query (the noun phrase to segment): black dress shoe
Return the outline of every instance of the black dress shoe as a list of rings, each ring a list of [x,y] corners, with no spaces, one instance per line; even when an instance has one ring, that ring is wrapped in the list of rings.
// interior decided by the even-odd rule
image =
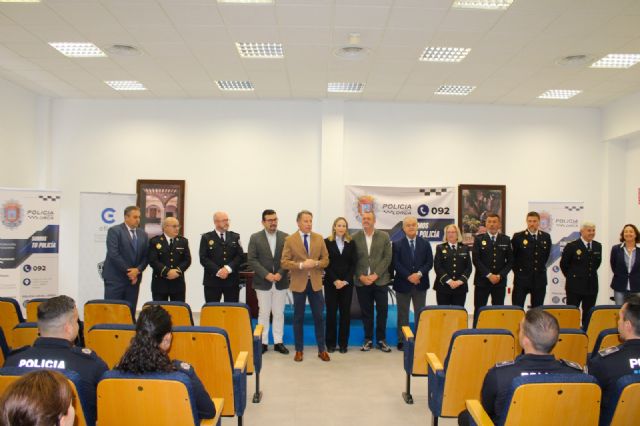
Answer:
[[[336,348],[334,347],[328,347],[327,350],[328,353],[334,353]]]
[[[339,350],[339,352],[343,354],[346,353],[347,353],[348,350],[347,347],[341,347]]]
[[[401,351],[403,350],[403,342],[398,342],[397,347],[398,350]]]
[[[263,354],[268,351],[268,345],[264,344],[262,344],[262,352]]]
[[[289,350],[285,347],[283,343],[279,343],[274,345],[274,350],[282,354],[289,354]]]

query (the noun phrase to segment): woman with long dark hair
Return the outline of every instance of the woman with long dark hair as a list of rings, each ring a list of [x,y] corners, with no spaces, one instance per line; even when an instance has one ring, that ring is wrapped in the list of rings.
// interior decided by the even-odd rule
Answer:
[[[115,368],[117,370],[137,374],[156,372],[182,372],[189,377],[195,396],[198,415],[201,419],[213,418],[215,414],[215,408],[211,399],[192,367],[187,363],[175,360],[171,361],[168,355],[172,339],[172,325],[171,318],[168,312],[160,306],[151,306],[142,310],[136,323],[136,334],[131,341],[129,347]]]

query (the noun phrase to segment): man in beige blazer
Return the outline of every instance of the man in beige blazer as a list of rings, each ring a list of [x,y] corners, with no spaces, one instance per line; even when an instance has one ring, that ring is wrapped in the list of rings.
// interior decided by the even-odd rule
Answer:
[[[328,252],[322,236],[311,231],[313,216],[311,212],[304,210],[297,214],[297,223],[299,230],[286,238],[281,259],[281,266],[285,269],[290,271],[290,289],[293,295],[294,303],[294,318],[293,322],[295,346],[296,351],[294,361],[299,362],[303,360],[303,323],[307,296],[308,297],[315,326],[315,334],[318,347],[318,357],[323,361],[329,361],[330,358],[326,350],[324,331],[324,320],[323,316],[324,304],[322,289],[322,274],[324,269],[329,263]]]

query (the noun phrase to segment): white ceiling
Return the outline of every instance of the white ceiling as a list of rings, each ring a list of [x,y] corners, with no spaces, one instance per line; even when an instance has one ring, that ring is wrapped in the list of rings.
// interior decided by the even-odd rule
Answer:
[[[0,76],[44,95],[56,97],[93,98],[295,98],[336,98],[369,100],[534,105],[602,106],[617,98],[640,90],[640,64],[626,70],[592,69],[587,66],[560,66],[555,62],[566,55],[587,54],[595,60],[609,53],[640,53],[640,0],[516,0],[507,11],[451,9],[452,0],[277,0],[271,5],[218,4],[216,0],[43,0],[40,4],[0,3]],[[131,57],[110,55],[106,58],[69,59],[52,48],[47,42],[93,42],[103,49],[113,44],[131,44],[144,53]],[[234,44],[238,42],[283,42],[285,59],[240,59]],[[471,52],[463,62],[454,64],[418,62],[418,58],[426,46],[471,47]],[[356,61],[337,58],[333,50],[348,44],[350,33],[360,33],[361,45],[371,50],[366,58]],[[442,83],[478,86],[468,97],[440,96],[432,94]],[[214,80],[252,80],[256,90],[252,92],[220,92]],[[366,82],[362,94],[327,94],[327,82]],[[139,80],[150,90],[143,92],[115,92],[103,80]],[[567,101],[537,99],[538,95],[549,89],[578,89],[584,92]]]

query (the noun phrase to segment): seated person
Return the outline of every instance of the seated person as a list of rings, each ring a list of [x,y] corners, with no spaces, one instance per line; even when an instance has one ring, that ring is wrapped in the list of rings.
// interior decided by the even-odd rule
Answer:
[[[0,400],[0,426],[73,426],[75,418],[75,411],[72,404],[73,392],[71,386],[65,376],[55,371],[43,370],[26,374],[9,386]]]
[[[209,395],[193,369],[188,363],[176,360],[172,362],[168,355],[172,340],[172,322],[169,313],[160,306],[151,306],[142,310],[136,323],[136,334],[132,339],[128,349],[114,369],[125,372],[140,374],[155,372],[180,372],[189,377],[195,397],[199,419],[206,419],[215,417],[215,407]]]

